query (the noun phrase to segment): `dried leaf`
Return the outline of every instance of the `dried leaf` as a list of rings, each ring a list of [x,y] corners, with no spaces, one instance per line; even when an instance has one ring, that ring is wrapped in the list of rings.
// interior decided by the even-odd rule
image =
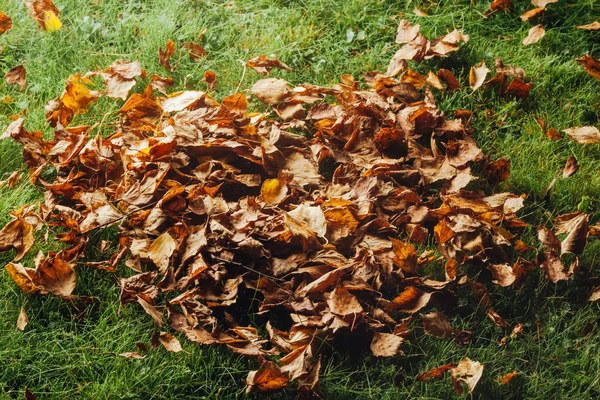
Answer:
[[[591,55],[588,54],[574,60],[582,65],[589,74],[597,79],[600,79],[600,61]]]
[[[260,80],[254,84],[251,90],[252,94],[264,104],[271,105],[281,102],[288,98],[290,94],[290,88],[288,83],[284,79],[270,78]]]
[[[457,364],[449,363],[448,364],[438,367],[420,374],[416,378],[417,381],[427,381],[433,379],[442,379],[445,373],[455,368]]]
[[[576,27],[576,28],[584,30],[599,30],[600,28],[600,23],[599,21],[595,21],[593,22],[588,24],[577,26]]]
[[[182,351],[182,348],[180,343],[178,339],[174,336],[168,333],[164,332],[160,332],[159,336],[158,337],[159,342],[162,344],[167,351],[176,353]]]
[[[476,361],[472,361],[468,358],[465,358],[455,367],[450,370],[453,386],[458,395],[463,393],[463,383],[467,384],[468,391],[472,394],[483,373],[484,367],[483,365]]]
[[[542,8],[546,8],[548,4],[556,3],[560,0],[532,0],[531,2],[535,7]]]
[[[391,357],[399,355],[403,355],[401,348],[403,342],[402,338],[393,334],[385,333],[375,332],[370,347],[372,354],[376,357]]]
[[[175,241],[167,231],[153,241],[148,251],[148,257],[152,260],[162,273],[165,273],[170,263],[171,256],[177,247],[177,245]]]
[[[137,352],[127,352],[123,353],[117,354],[118,357],[133,359],[144,359],[148,356],[144,355],[143,355]]]
[[[283,70],[292,71],[289,67],[278,59],[277,55],[274,55],[273,58],[269,58],[265,55],[261,55],[246,62],[246,66],[253,69],[257,72],[262,75],[266,75],[274,68],[285,69]]]
[[[21,306],[16,326],[18,330],[24,331],[29,322],[29,319],[27,314],[23,306]]]
[[[246,382],[247,386],[247,394],[253,391],[266,392],[282,389],[287,386],[289,382],[287,375],[283,373],[277,364],[266,360],[261,360],[261,367],[256,371],[252,371],[248,374]]]
[[[489,71],[483,59],[479,64],[471,68],[469,76],[469,83],[473,91],[477,90],[484,82]]]
[[[206,56],[206,51],[201,45],[194,42],[184,42],[184,47],[189,51],[189,55],[191,59],[195,61],[199,61],[200,60]]]
[[[570,177],[574,175],[579,169],[579,165],[576,158],[574,156],[570,156],[567,161],[563,170],[563,174],[562,175],[563,179],[569,178]]]
[[[579,143],[584,144],[596,143],[600,143],[600,132],[597,127],[587,126],[581,127],[574,127],[563,130],[566,134]]]
[[[508,384],[518,376],[518,375],[517,371],[513,371],[511,372],[506,374],[499,379],[501,385],[503,386]]]
[[[522,42],[524,46],[525,46],[537,43],[545,34],[546,33],[544,29],[541,25],[536,25],[529,30],[528,35]]]
[[[527,11],[523,14],[520,16],[521,21],[525,22],[532,18],[537,16],[544,12],[546,8],[540,7],[539,7]]]
[[[26,86],[26,71],[23,65],[19,65],[10,69],[5,75],[5,81],[9,84],[14,84],[19,85],[21,90],[25,90]]]
[[[8,31],[12,28],[12,18],[0,11],[0,35],[1,35]]]
[[[164,50],[161,48],[158,49],[159,62],[168,70],[172,72],[175,68],[170,65],[170,60],[174,54],[176,50],[175,44],[172,40],[168,40]]]
[[[423,315],[422,320],[424,329],[426,333],[430,335],[435,337],[446,338],[452,338],[454,331],[447,317],[442,313],[438,311],[433,312],[428,314]]]

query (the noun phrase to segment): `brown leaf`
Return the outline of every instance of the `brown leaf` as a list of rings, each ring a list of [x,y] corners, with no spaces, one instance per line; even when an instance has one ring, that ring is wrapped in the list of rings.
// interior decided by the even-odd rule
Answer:
[[[155,306],[150,303],[141,297],[139,296],[135,296],[137,301],[142,307],[146,312],[147,314],[151,316],[154,322],[159,326],[163,326],[164,322],[163,321],[163,314],[158,311]]]
[[[127,352],[123,353],[117,354],[118,357],[133,359],[144,359],[148,356],[144,355],[143,355],[137,352]]]
[[[401,349],[401,346],[403,342],[402,338],[393,334],[385,333],[375,332],[370,347],[372,354],[376,357],[391,357],[404,354]]]
[[[289,97],[291,89],[288,83],[284,79],[268,78],[257,81],[252,87],[251,91],[254,96],[263,103],[269,105],[273,105],[283,101]]]
[[[524,14],[523,13],[520,17],[521,21],[525,22],[526,21],[544,12],[546,8],[540,7],[526,11]]]
[[[569,178],[570,177],[574,175],[579,169],[579,165],[576,158],[574,156],[570,156],[567,161],[563,170],[563,174],[562,175],[563,179]]]
[[[24,331],[29,322],[29,319],[27,314],[23,306],[21,306],[16,326],[18,330]]]
[[[594,57],[588,54],[574,60],[582,65],[589,74],[597,79],[600,79],[600,61]]]
[[[17,263],[8,263],[5,267],[9,275],[15,282],[24,293],[29,294],[35,294],[43,290],[34,283],[33,279],[35,275],[35,270],[30,268],[24,268],[21,264]]]
[[[253,391],[266,392],[282,389],[287,386],[289,382],[289,379],[286,374],[282,372],[278,365],[273,362],[261,359],[261,367],[256,371],[251,371],[248,375],[246,380],[247,388],[247,394]]]
[[[465,358],[455,367],[450,370],[453,386],[458,395],[463,393],[463,383],[467,384],[468,391],[472,394],[483,373],[484,367],[483,365],[476,361],[471,361],[469,358]]]
[[[592,302],[600,300],[600,286],[595,288],[594,288],[589,298],[588,299],[589,302]]]
[[[431,297],[431,293],[424,292],[421,290],[413,286],[408,286],[400,295],[387,305],[386,309],[389,311],[400,311],[408,313],[415,313],[428,304]]]
[[[518,375],[517,371],[513,371],[511,372],[506,374],[502,376],[499,380],[501,385],[503,386],[508,384],[518,376]]]
[[[473,91],[477,90],[478,88],[482,86],[489,71],[483,60],[478,64],[471,68],[469,76],[469,83]]]
[[[578,254],[582,253],[586,245],[589,232],[589,218],[588,214],[576,213],[558,216],[555,222],[555,234],[567,234],[567,236],[561,243],[561,254]]]
[[[201,45],[194,42],[184,42],[184,48],[185,48],[189,51],[189,55],[192,60],[194,61],[198,61],[205,57],[206,55],[206,51]]]
[[[600,28],[600,23],[599,21],[595,21],[593,22],[588,24],[577,26],[576,27],[576,28],[584,30],[599,30]]]
[[[140,63],[136,61],[129,63],[122,60],[117,60],[108,68],[99,74],[105,79],[106,85],[106,89],[105,93],[108,97],[115,98],[120,98],[125,100],[129,94],[130,90],[135,86],[136,82],[135,78],[139,76],[144,76],[145,73],[142,69]],[[153,81],[155,83],[157,75],[153,75]]]
[[[261,55],[246,62],[246,66],[253,69],[257,72],[262,75],[266,75],[274,68],[284,69],[288,71],[292,70],[284,63],[279,60],[275,54],[272,59],[264,55]]]
[[[447,90],[451,90],[451,91],[460,89],[460,84],[452,72],[446,69],[439,69],[437,72],[438,77],[443,81],[445,82],[447,86]]]
[[[19,85],[21,90],[25,90],[26,86],[26,71],[23,65],[19,65],[10,69],[5,75],[5,79],[8,84],[14,84]]]
[[[62,25],[58,17],[59,11],[53,3],[52,0],[35,0],[32,2],[28,1],[24,1],[29,11],[32,18],[38,22],[40,28],[51,32],[59,30]]]
[[[493,283],[497,284],[503,287],[511,286],[516,280],[516,275],[513,271],[512,267],[506,264],[500,264],[496,265],[491,265],[487,267],[491,271],[494,278]]]
[[[506,11],[510,12],[510,0],[493,0],[491,4],[489,9],[485,12],[485,15],[488,15],[494,12],[502,11]]]
[[[502,182],[506,180],[510,177],[510,158],[500,158],[500,159],[487,163],[484,168],[486,174],[489,181],[494,184]]]
[[[421,25],[417,24],[413,26],[409,21],[405,20],[401,20],[397,29],[396,36],[396,40],[395,38],[396,43],[401,44],[409,43],[416,39],[418,32],[419,34],[420,26]]]
[[[507,328],[508,324],[497,312],[492,309],[487,309],[486,314],[491,321],[497,326],[503,328]]]
[[[337,286],[329,295],[327,302],[329,309],[335,314],[343,316],[354,314],[359,314],[363,312],[363,309],[356,297],[349,292],[345,287],[341,286]]]
[[[520,99],[525,99],[528,97],[532,87],[532,84],[523,82],[521,79],[515,78],[510,83],[506,90],[506,94],[513,96]]]
[[[246,95],[242,93],[237,93],[228,96],[223,99],[221,105],[226,108],[232,113],[235,114],[243,115],[247,112],[248,106],[246,99]]]
[[[70,296],[76,285],[76,274],[72,266],[66,261],[56,256],[52,261],[48,259],[43,261],[36,270],[35,281],[37,286],[41,286],[48,291],[59,296]]]
[[[159,342],[162,344],[167,351],[176,353],[182,351],[182,348],[180,343],[178,339],[174,336],[168,333],[164,332],[160,332],[159,336],[158,337]]]
[[[546,8],[548,4],[556,3],[560,0],[532,0],[531,2],[535,7],[542,8]]]
[[[432,336],[437,337],[443,338],[447,339],[453,337],[454,330],[451,325],[447,317],[442,313],[438,311],[433,312],[428,314],[423,315],[422,320],[424,329],[426,333]]]
[[[207,84],[208,88],[210,91],[214,91],[216,87],[216,84],[217,80],[216,75],[213,71],[209,70],[207,70],[204,74],[203,81]]]
[[[546,33],[544,29],[541,25],[536,25],[529,30],[528,35],[522,42],[524,46],[525,46],[537,43],[545,34]]]
[[[174,54],[176,50],[175,44],[172,40],[168,40],[164,50],[161,48],[158,49],[159,62],[168,70],[172,72],[175,68],[170,65],[170,60]]]
[[[1,35],[6,32],[12,28],[12,19],[7,15],[0,11],[0,35]]]
[[[600,143],[600,132],[597,127],[587,126],[581,127],[574,127],[563,130],[566,134],[579,143],[584,144],[596,143]]]
[[[450,363],[437,367],[433,369],[420,374],[416,378],[417,381],[427,381],[433,379],[442,379],[445,373],[455,368],[457,364]]]
[[[157,237],[150,246],[148,252],[148,257],[152,260],[162,273],[166,272],[170,262],[171,257],[177,246],[175,241],[168,232],[166,232]]]
[[[562,139],[562,137],[559,131],[558,131],[554,128],[549,128],[547,132],[545,134],[550,140],[554,141]]]

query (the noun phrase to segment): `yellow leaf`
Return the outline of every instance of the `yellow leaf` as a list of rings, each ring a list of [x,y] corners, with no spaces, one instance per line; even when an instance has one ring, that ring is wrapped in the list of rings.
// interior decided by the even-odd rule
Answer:
[[[61,26],[62,28],[62,23],[53,11],[47,10],[48,11],[44,11],[43,16],[44,25],[46,30],[50,32],[54,32],[60,30]]]

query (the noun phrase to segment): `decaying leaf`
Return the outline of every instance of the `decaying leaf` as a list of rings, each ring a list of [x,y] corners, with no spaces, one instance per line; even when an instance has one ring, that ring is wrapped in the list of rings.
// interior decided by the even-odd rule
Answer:
[[[502,376],[499,380],[500,385],[502,385],[503,386],[508,384],[515,379],[519,375],[517,371],[512,371]]]
[[[38,22],[40,28],[52,32],[57,31],[63,26],[58,16],[60,12],[57,7],[53,4],[52,0],[35,0],[32,2],[28,1],[24,1],[29,11],[32,18]]]
[[[193,42],[184,42],[184,47],[189,51],[189,55],[191,59],[195,61],[199,61],[200,60],[206,56],[206,51],[200,44]]]
[[[148,250],[148,256],[162,272],[165,272],[170,262],[170,259],[177,246],[176,247],[176,243],[169,233],[165,232],[153,241]]]
[[[536,25],[529,30],[528,35],[522,42],[524,46],[526,46],[537,43],[545,34],[546,33],[544,29],[541,25]]]
[[[29,322],[29,319],[27,314],[23,306],[21,306],[19,314],[17,321],[16,326],[18,330],[24,331]]]
[[[434,311],[434,312],[427,314],[422,317],[423,325],[426,333],[432,336],[444,338],[452,338],[454,331],[447,317],[442,313],[438,311]]]
[[[489,71],[483,59],[479,64],[471,68],[469,75],[469,83],[473,91],[477,90],[478,88],[482,86],[484,82]]]
[[[548,4],[556,3],[560,0],[532,0],[531,2],[535,7],[546,8]]]
[[[442,379],[446,372],[450,371],[456,367],[457,364],[449,363],[433,369],[420,374],[416,378],[417,381],[427,381],[433,379]]]
[[[599,30],[600,28],[600,23],[599,21],[595,21],[593,22],[588,24],[577,26],[576,27],[576,28],[584,30]]]
[[[287,374],[283,373],[278,365],[273,362],[265,360],[261,360],[261,367],[256,371],[251,371],[248,375],[246,382],[247,386],[247,392],[249,393],[253,391],[266,392],[282,389],[288,385],[289,381]]]
[[[563,130],[566,134],[579,143],[583,144],[598,143],[600,142],[600,132],[597,127],[589,126],[580,126],[578,127],[574,127]]]
[[[537,7],[535,8],[527,11],[523,14],[520,17],[521,21],[525,22],[532,18],[537,16],[544,12],[546,9],[543,7]]]
[[[468,392],[472,394],[483,373],[484,366],[477,361],[473,361],[466,357],[464,360],[460,361],[458,365],[450,370],[453,386],[458,395],[463,393],[463,383],[467,385]]]
[[[123,353],[117,354],[118,357],[133,359],[144,359],[148,356],[144,355],[143,355],[137,352],[127,352]]]
[[[565,179],[568,178],[574,175],[579,169],[579,165],[576,158],[574,156],[570,156],[567,160],[567,161],[563,170],[562,176],[564,180]]]
[[[273,68],[277,68],[286,70],[291,71],[289,67],[278,59],[277,55],[273,55],[271,59],[264,55],[261,55],[246,62],[246,66],[253,69],[257,72],[262,75],[267,75]]]
[[[373,337],[370,347],[372,354],[376,357],[390,357],[398,355],[403,355],[401,348],[403,342],[402,338],[393,334],[376,332]]]
[[[600,61],[594,57],[588,54],[574,60],[583,66],[588,73],[595,78],[600,79]]]
[[[170,61],[176,50],[175,44],[172,40],[168,40],[165,46],[165,49],[159,48],[158,51],[159,61],[168,71],[172,71],[176,68],[171,66]]]
[[[168,333],[164,332],[160,332],[158,339],[159,341],[167,351],[176,353],[182,351],[182,348],[180,343],[178,339],[174,336]]]
[[[5,14],[0,10],[0,35],[1,35],[8,31],[12,28],[12,18]]]
[[[5,75],[5,81],[9,84],[14,84],[19,86],[21,90],[25,90],[26,84],[26,71],[23,65],[19,65],[10,69]]]

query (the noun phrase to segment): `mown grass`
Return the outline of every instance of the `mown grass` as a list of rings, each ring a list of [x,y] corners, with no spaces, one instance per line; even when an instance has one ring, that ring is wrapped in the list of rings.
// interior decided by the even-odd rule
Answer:
[[[600,19],[600,6],[595,0],[558,2],[536,21],[523,23],[517,16],[532,6],[526,1],[515,2],[514,12],[483,17],[489,1],[394,2],[378,0],[240,0],[231,2],[198,0],[94,1],[56,0],[65,27],[56,33],[39,31],[20,0],[1,0],[0,9],[13,18],[14,28],[0,38],[0,73],[23,62],[27,70],[28,85],[25,93],[0,81],[0,130],[8,124],[9,116],[27,110],[27,129],[51,131],[44,123],[44,104],[61,94],[67,75],[106,67],[118,58],[140,61],[149,72],[174,77],[178,87],[204,88],[201,78],[208,68],[218,73],[217,99],[233,93],[243,74],[242,62],[260,54],[276,54],[295,71],[275,71],[271,74],[295,83],[332,84],[345,72],[360,78],[361,71],[384,70],[396,47],[393,42],[396,25],[402,17],[420,24],[424,33],[432,38],[456,27],[471,35],[469,43],[446,59],[431,60],[412,67],[422,72],[449,67],[465,85],[470,67],[483,59],[491,67],[497,57],[524,68],[534,87],[528,100],[518,101],[500,97],[488,89],[437,94],[440,106],[448,115],[457,109],[472,109],[476,141],[492,158],[510,157],[513,171],[509,180],[496,189],[528,194],[524,219],[533,224],[550,224],[555,215],[576,210],[584,195],[591,199],[592,222],[597,220],[600,203],[599,145],[581,145],[569,140],[550,142],[536,125],[536,115],[558,130],[577,125],[599,124],[600,82],[589,76],[572,59],[587,53],[600,55],[600,33],[579,31],[573,27]],[[498,328],[485,315],[485,311],[460,302],[451,315],[455,327],[474,331],[474,341],[467,347],[422,335],[422,328],[415,327],[415,340],[407,345],[405,357],[378,361],[369,356],[368,345],[359,340],[340,342],[325,350],[321,383],[328,398],[466,398],[455,394],[448,379],[420,383],[413,380],[419,372],[467,357],[485,364],[484,375],[475,393],[475,398],[598,398],[600,394],[600,364],[599,305],[586,303],[592,285],[582,279],[550,285],[536,270],[523,289],[495,288],[492,294],[496,310],[511,324],[523,323],[525,334],[500,347],[497,342],[511,330]],[[141,361],[114,357],[116,353],[136,350],[135,341],[147,342],[154,328],[150,319],[133,304],[118,310],[118,286],[110,273],[79,267],[77,294],[98,296],[101,300],[83,313],[56,299],[25,297],[4,271],[0,272],[0,393],[7,398],[20,398],[27,387],[40,398],[243,398],[243,382],[248,371],[257,367],[257,362],[240,358],[224,350],[197,346],[181,338],[185,352],[173,355],[158,348]],[[203,28],[207,29],[202,42],[209,56],[195,63],[182,53],[179,67],[171,74],[158,64],[157,50],[172,38],[181,48],[183,41],[195,40]],[[22,182],[14,190],[0,189],[0,222],[7,223],[9,210],[40,199],[41,191]],[[23,166],[20,146],[8,140],[0,143],[0,179]],[[545,189],[570,155],[576,155],[582,169],[569,180],[559,180],[548,199],[544,199]],[[120,102],[101,101],[74,123],[95,121],[120,107]],[[548,33],[539,43],[525,48],[520,43],[534,23],[543,23]],[[591,242],[584,255],[582,265],[593,272],[598,269],[598,241]],[[14,329],[20,305],[24,304],[31,321],[24,333]],[[520,378],[506,386],[499,386],[497,378],[516,369]],[[248,88],[259,76],[248,70],[240,86]],[[46,251],[57,245],[40,242],[35,248]],[[429,17],[414,16],[414,7],[428,11]],[[274,397],[294,398],[292,389]],[[1,263],[10,261],[13,254],[1,254]],[[531,229],[525,235],[535,245]]]

